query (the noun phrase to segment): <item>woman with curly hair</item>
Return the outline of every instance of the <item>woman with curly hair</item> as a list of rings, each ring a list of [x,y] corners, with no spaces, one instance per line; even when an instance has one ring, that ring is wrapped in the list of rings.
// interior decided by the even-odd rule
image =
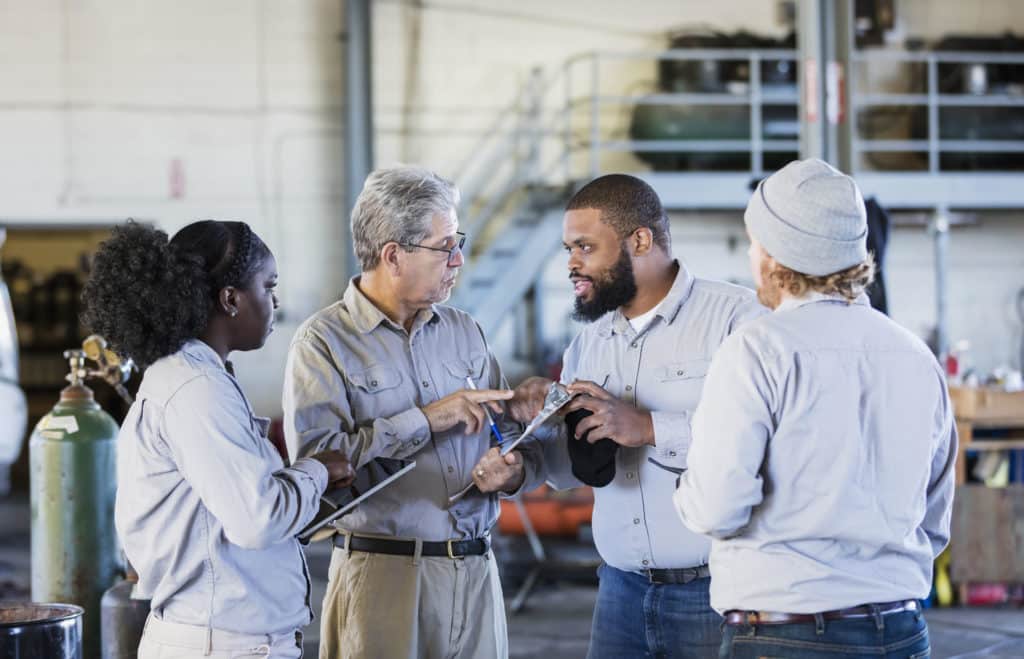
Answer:
[[[152,598],[152,609],[139,649],[139,659],[170,657],[301,656],[301,628],[311,621],[308,574],[302,549],[294,536],[314,518],[324,489],[350,484],[353,470],[341,451],[326,451],[286,466],[266,436],[268,420],[257,417],[233,375],[228,358],[230,351],[260,349],[273,328],[277,263],[268,248],[245,223],[207,220],[188,225],[168,241],[166,233],[131,222],[114,230],[112,237],[101,245],[84,292],[86,326],[107,338],[114,350],[147,368],[138,393],[118,437],[118,491],[115,520],[127,557],[139,573],[138,596]]]

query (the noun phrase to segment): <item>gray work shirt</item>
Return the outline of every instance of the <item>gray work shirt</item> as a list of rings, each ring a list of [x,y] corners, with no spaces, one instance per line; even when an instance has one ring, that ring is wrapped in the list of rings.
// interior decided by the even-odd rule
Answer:
[[[674,499],[684,522],[693,530],[713,536],[711,601],[714,608],[813,613],[864,604],[926,597],[930,589],[933,560],[948,542],[956,455],[956,431],[944,376],[935,358],[919,339],[867,305],[864,295],[854,304],[817,294],[783,303],[776,312],[742,328],[725,343],[715,357],[695,421],[689,468]]]
[[[633,448],[618,448],[615,478],[607,486],[594,489],[595,505],[592,524],[596,546],[604,562],[620,570],[639,572],[649,569],[677,569],[707,564],[710,540],[684,528],[671,502],[677,476],[647,462],[649,457],[671,467],[685,468],[691,439],[690,418],[700,400],[708,364],[721,342],[740,324],[767,312],[749,289],[693,277],[681,263],[674,283],[651,322],[638,334],[618,309],[584,328],[564,353],[561,381],[566,384],[578,379],[593,381],[620,399],[651,412],[656,445]],[[544,440],[545,461],[551,485],[560,488],[580,486],[571,473],[564,423],[557,425],[558,435]]]
[[[327,485],[327,469],[318,461],[303,458],[288,469],[266,435],[268,420],[255,416],[245,395],[213,349],[199,340],[188,341],[179,352],[159,360],[147,369],[138,393],[118,434],[116,526],[128,558],[139,574],[138,597],[151,598],[154,615],[166,621],[247,634],[287,633],[307,625],[313,617],[309,604],[309,580],[302,548],[293,537],[312,520],[319,507],[319,498]]]
[[[474,491],[447,510],[447,498],[472,482],[472,469],[492,444],[488,427],[467,436],[461,423],[446,432],[432,433],[421,408],[467,386],[466,377],[470,376],[480,389],[508,387],[478,325],[466,312],[438,304],[419,312],[409,332],[389,319],[359,289],[353,278],[340,301],[316,313],[301,326],[294,337],[287,362],[283,402],[286,439],[291,455],[305,455],[329,448],[343,450],[357,469],[377,457],[416,459],[416,469],[375,494],[336,524],[339,529],[355,533],[436,541],[486,536],[499,513],[498,497]],[[527,488],[538,482],[539,448],[528,439],[520,445],[524,455]],[[508,437],[519,426],[495,419]]]

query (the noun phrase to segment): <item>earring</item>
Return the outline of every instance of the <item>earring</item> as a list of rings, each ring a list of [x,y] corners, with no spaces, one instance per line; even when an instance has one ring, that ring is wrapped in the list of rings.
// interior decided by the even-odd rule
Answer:
[[[237,311],[231,311],[230,314],[231,317],[233,318],[237,316]]]

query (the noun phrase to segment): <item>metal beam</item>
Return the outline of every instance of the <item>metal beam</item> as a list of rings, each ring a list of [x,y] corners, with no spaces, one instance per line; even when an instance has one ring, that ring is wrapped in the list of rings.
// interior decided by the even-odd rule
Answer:
[[[367,176],[373,168],[373,161],[372,43],[371,0],[343,0],[345,21],[345,114],[344,121],[345,215],[342,219],[342,238],[345,245],[345,270],[349,277],[356,274],[359,268],[353,252],[350,224],[350,215]]]

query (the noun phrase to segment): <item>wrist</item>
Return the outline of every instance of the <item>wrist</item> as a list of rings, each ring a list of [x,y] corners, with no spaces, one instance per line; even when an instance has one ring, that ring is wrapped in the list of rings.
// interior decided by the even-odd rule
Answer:
[[[507,495],[513,495],[521,489],[525,481],[525,470],[520,469],[510,485],[500,491]]]
[[[645,443],[650,446],[656,446],[656,439],[653,418],[650,412],[644,412],[644,416],[645,422],[643,426],[645,431]]]

